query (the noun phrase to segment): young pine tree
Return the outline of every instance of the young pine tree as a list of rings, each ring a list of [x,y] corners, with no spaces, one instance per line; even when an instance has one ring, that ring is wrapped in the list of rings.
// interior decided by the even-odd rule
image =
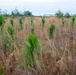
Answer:
[[[74,16],[71,20],[72,20],[71,23],[72,26],[74,26],[75,18]]]
[[[31,30],[32,35],[33,34],[35,34],[34,29],[33,27]]]
[[[12,19],[11,18],[10,22],[13,27],[14,25],[14,23]]]
[[[23,28],[23,21],[21,17],[19,20],[20,29],[22,30]]]
[[[34,20],[31,16],[30,21],[31,25],[33,25],[34,21]]]
[[[54,37],[54,33],[55,29],[56,28],[54,24],[52,24],[48,30],[49,39],[53,38]]]
[[[2,33],[3,33],[3,29],[4,25],[5,22],[4,17],[3,15],[0,15],[0,28]]]
[[[23,52],[25,57],[26,63],[26,67],[28,68],[35,67],[35,58],[34,57],[36,56],[40,49],[39,41],[36,35],[32,34],[29,34],[26,41],[28,42],[25,44],[24,43]]]
[[[2,39],[3,47],[4,52],[8,51],[9,49],[10,51],[11,45],[11,41],[8,36],[9,35],[4,35]]]
[[[15,28],[11,26],[8,26],[7,30],[12,39],[14,39],[15,35]]]
[[[45,17],[42,17],[42,21],[41,19],[42,24],[42,28],[44,28],[45,22]]]
[[[62,26],[64,26],[65,22],[64,18],[62,18]]]

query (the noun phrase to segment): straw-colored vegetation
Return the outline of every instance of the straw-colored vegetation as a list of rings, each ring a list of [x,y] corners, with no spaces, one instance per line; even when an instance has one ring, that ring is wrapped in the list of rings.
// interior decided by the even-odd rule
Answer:
[[[76,75],[76,18],[74,17],[68,18],[62,17],[64,18],[50,17],[24,17],[26,18],[18,17],[15,18],[9,17],[7,19],[1,15],[0,16],[0,75]]]

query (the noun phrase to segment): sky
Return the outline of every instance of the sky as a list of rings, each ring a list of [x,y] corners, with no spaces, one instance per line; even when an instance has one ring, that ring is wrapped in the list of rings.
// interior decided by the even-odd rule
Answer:
[[[5,10],[5,9],[9,12],[15,9],[16,8],[20,11],[22,11],[26,10],[27,12],[27,10],[31,11],[34,15],[41,15],[48,14],[46,15],[51,14],[56,14],[54,13],[58,11],[59,10],[60,10],[65,13],[65,12],[69,12],[71,14],[75,14],[76,12],[76,0],[0,0],[0,9]]]

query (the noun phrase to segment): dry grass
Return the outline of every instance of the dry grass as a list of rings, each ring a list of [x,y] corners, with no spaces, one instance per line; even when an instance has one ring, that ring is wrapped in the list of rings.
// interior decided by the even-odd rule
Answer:
[[[71,19],[67,19],[65,18],[66,21],[64,26],[63,28],[62,23],[61,19],[59,19],[55,17],[46,17],[45,20],[45,25],[44,29],[42,29],[41,24],[41,18],[39,17],[34,17],[34,21],[33,25],[35,32],[35,33],[38,37],[40,41],[41,45],[41,49],[40,52],[36,58],[35,56],[35,59],[36,67],[28,69],[26,68],[24,58],[25,60],[24,56],[21,55],[20,52],[22,46],[29,33],[31,32],[32,25],[30,23],[30,17],[22,19],[24,20],[24,29],[22,30],[17,29],[16,32],[17,39],[14,41],[12,41],[12,43],[14,46],[14,50],[11,52],[10,53],[8,52],[5,54],[3,51],[3,47],[1,42],[0,45],[0,65],[4,70],[6,74],[4,75],[76,75],[76,26],[74,26],[73,29],[70,25]],[[56,29],[54,33],[54,38],[50,40],[48,37],[48,29],[53,22],[56,26]],[[19,18],[15,18],[14,21],[15,26],[18,27],[19,27],[19,26],[18,22]],[[10,25],[10,18],[9,18],[5,21],[7,21],[5,25]],[[75,24],[76,25],[76,21]]]

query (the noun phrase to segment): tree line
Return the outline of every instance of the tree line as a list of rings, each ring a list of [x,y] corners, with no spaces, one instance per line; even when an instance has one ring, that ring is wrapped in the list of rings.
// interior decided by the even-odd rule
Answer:
[[[10,12],[12,13],[8,13],[7,10],[6,10],[2,12],[1,8],[0,10],[0,14],[1,14],[8,17],[9,16],[35,16],[31,13],[33,12],[27,11],[20,12],[18,9],[14,9],[13,11]]]
[[[19,16],[36,16],[32,14],[33,13],[29,11],[25,11],[21,12],[17,9],[12,10],[11,13],[8,13],[7,10],[3,11],[0,9],[0,14],[1,14],[8,17],[9,16],[16,16],[14,17]],[[76,16],[76,14],[72,15],[68,12],[64,13],[60,10],[56,11],[58,12],[55,12],[54,16],[59,17],[57,18],[67,17],[65,18],[70,18],[72,16]],[[51,16],[53,16],[52,14]],[[49,16],[50,16],[50,15],[49,14]]]
[[[69,18],[72,16],[76,16],[76,14],[71,15],[69,12],[64,13],[60,10],[58,10],[55,14],[55,16],[60,18],[64,17]]]

